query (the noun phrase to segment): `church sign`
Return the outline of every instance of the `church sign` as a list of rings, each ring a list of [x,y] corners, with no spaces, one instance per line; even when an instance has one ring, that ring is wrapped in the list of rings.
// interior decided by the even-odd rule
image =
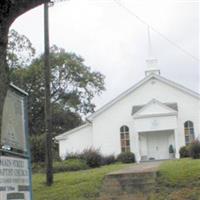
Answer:
[[[13,85],[10,85],[5,101],[3,111],[2,127],[1,131],[0,166],[0,200],[32,200],[31,170],[30,157],[30,153],[29,146],[27,137],[28,135],[28,122],[27,111],[26,107],[27,93]]]
[[[26,159],[17,158],[6,156],[1,156],[0,159],[0,199],[11,200],[17,199],[30,200],[30,177],[29,173],[28,160]]]

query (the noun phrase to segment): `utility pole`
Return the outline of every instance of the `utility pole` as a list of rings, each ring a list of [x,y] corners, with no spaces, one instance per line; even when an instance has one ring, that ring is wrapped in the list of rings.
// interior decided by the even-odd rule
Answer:
[[[46,182],[47,186],[51,186],[53,183],[53,167],[52,148],[52,118],[51,99],[51,92],[50,88],[51,76],[51,72],[49,58],[49,15],[48,11],[49,7],[48,2],[44,3],[44,48],[45,52],[44,59],[44,68],[45,88],[45,122],[46,142]]]

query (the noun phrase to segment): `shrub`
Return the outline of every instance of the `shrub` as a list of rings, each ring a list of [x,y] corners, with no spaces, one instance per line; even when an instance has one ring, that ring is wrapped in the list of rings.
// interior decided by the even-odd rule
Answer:
[[[45,171],[45,163],[43,162],[39,162],[41,163],[32,163],[32,172],[35,173],[44,173]]]
[[[65,158],[65,160],[74,159],[80,159],[81,154],[75,153],[68,153]]]
[[[131,152],[122,152],[124,153],[120,153],[117,157],[117,159],[119,162],[126,163],[134,163],[135,161],[135,154]]]
[[[30,140],[31,146],[31,154],[32,162],[37,163],[35,162],[42,163],[40,162],[45,162],[45,135],[43,134],[41,135],[37,135],[31,136]]]
[[[32,162],[34,163],[38,163],[45,162],[45,154],[46,150],[45,149],[45,144],[46,136],[45,134],[41,134],[39,135],[34,135],[30,137],[31,150],[31,154]],[[52,145],[52,152],[54,160],[59,160],[58,146],[59,145],[53,142]]]
[[[190,157],[189,148],[189,146],[184,146],[182,147],[181,147],[179,151],[180,157],[181,158],[183,158]]]
[[[55,173],[62,172],[71,171],[75,171],[88,169],[89,167],[84,160],[76,159],[69,159],[67,160],[58,162],[54,162],[53,167],[54,174]]]
[[[189,146],[189,150],[190,156],[194,159],[200,159],[200,141],[198,140],[194,140]]]
[[[101,161],[101,165],[108,165],[116,162],[115,156],[114,155],[111,155],[107,156],[103,156]]]
[[[102,155],[101,155],[99,150],[97,149],[89,148],[91,149],[88,149],[84,150],[82,154],[80,154],[80,159],[81,159],[85,160],[87,165],[92,168],[93,168],[101,166]]]

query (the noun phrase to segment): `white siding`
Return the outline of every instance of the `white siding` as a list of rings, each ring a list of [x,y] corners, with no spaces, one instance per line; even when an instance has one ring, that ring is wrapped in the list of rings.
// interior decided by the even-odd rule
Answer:
[[[85,149],[90,148],[92,145],[92,126],[88,125],[89,126],[84,127],[81,129],[75,132],[68,135],[67,135],[65,140],[60,140],[59,143],[59,153],[61,158],[63,159],[69,153],[77,153],[81,152]]]

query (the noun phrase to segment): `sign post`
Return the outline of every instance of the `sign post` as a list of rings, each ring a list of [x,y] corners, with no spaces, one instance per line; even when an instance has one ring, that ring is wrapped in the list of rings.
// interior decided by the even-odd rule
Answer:
[[[31,172],[30,149],[28,139],[28,125],[27,102],[27,98],[28,94],[22,90],[12,84],[11,84],[7,93],[3,110],[2,129],[1,133],[0,152],[0,200],[32,200],[32,185]]]

